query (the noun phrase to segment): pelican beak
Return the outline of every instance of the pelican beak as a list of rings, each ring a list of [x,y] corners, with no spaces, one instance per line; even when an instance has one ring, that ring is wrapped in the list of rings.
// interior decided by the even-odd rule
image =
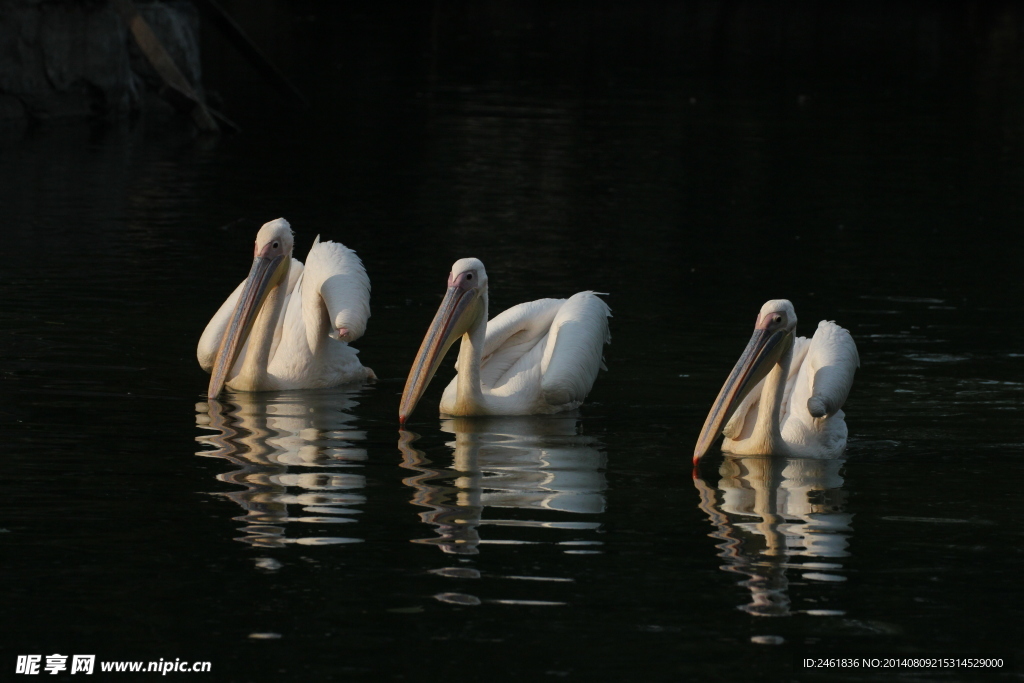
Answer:
[[[208,393],[208,399],[216,399],[221,392],[232,368],[251,331],[254,322],[270,291],[279,284],[287,269],[281,266],[287,262],[288,254],[268,255],[268,248],[255,257],[250,272],[221,341],[212,370]]]
[[[693,461],[695,465],[710,449],[737,407],[749,393],[770,371],[792,344],[793,331],[781,329],[774,332],[760,328],[755,330],[749,342],[720,391],[706,420],[695,448]]]
[[[442,360],[452,344],[476,324],[482,313],[480,290],[475,287],[461,287],[457,285],[450,285],[421,345],[409,373],[402,396],[399,415],[400,423],[404,425],[416,406],[434,375]]]

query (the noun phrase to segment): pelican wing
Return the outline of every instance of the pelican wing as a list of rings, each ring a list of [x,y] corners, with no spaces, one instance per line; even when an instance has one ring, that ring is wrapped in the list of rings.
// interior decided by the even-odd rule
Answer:
[[[854,374],[860,363],[855,342],[848,331],[831,321],[821,321],[812,339],[794,389],[791,410],[797,412],[806,399],[806,409],[812,417],[819,418],[834,415],[841,409],[847,398],[853,382]]]
[[[345,328],[349,333],[341,340],[354,341],[365,333],[370,312],[370,282],[362,263],[355,252],[341,244],[331,241],[321,242],[318,235],[306,261],[306,282],[320,282],[320,293],[326,306],[332,327],[336,330]]]
[[[515,363],[546,337],[559,310],[567,300],[561,299],[543,299],[516,305],[506,310],[488,322],[481,364],[481,380],[484,386],[493,387],[501,384],[506,373]]]
[[[582,402],[591,389],[599,371],[604,367],[602,356],[604,344],[611,342],[607,319],[611,314],[609,307],[593,292],[587,291],[574,294],[560,308],[551,325],[541,365],[542,391],[545,400],[549,405],[556,406]]]
[[[793,347],[793,356],[790,367],[789,375],[786,379],[786,384],[780,414],[780,421],[784,423],[790,411],[792,396],[798,382],[799,372],[803,366],[809,351],[812,347],[812,340],[805,337],[795,337]]]

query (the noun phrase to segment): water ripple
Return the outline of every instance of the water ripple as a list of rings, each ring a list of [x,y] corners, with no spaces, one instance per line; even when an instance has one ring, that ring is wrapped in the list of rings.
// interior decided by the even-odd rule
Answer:
[[[824,584],[845,582],[841,559],[848,557],[849,536],[852,532],[852,514],[845,511],[844,481],[840,473],[844,461],[754,456],[726,456],[720,470],[721,477],[715,491],[697,473],[693,479],[701,498],[700,506],[716,529],[710,536],[720,541],[719,556],[726,561],[720,569],[748,577],[740,583],[750,591],[750,602],[738,607],[756,616],[784,616],[792,614],[790,591],[793,586],[787,574],[796,570],[804,580]],[[809,602],[817,601],[809,595],[804,598]]]
[[[354,418],[348,411],[357,403],[353,400],[357,390],[343,388],[327,391],[268,394],[234,394],[230,402],[213,401],[196,404],[196,423],[201,428],[214,433],[195,438],[199,443],[212,448],[199,451],[196,455],[226,459],[238,468],[218,475],[217,479],[237,486],[243,490],[219,494],[238,504],[246,513],[234,519],[243,524],[241,541],[260,547],[282,547],[288,544],[308,546],[360,543],[362,538],[314,533],[322,527],[355,524],[365,501],[365,475],[337,470],[360,467],[367,458],[365,450],[354,445],[366,439],[364,432],[350,428]]]
[[[540,418],[464,418],[444,420],[440,428],[456,438],[444,444],[451,449],[451,467],[436,464],[414,445],[421,438],[412,432],[403,432],[398,445],[403,457],[402,467],[415,472],[403,482],[412,489],[412,504],[423,509],[419,518],[433,529],[434,536],[413,539],[414,543],[437,547],[445,554],[466,558],[480,554],[485,547],[499,553],[502,547],[532,546],[557,548],[561,554],[585,555],[601,553],[602,542],[592,536],[601,530],[601,520],[593,518],[605,512],[605,456],[596,440],[578,434],[576,417]],[[521,582],[562,584],[574,581],[570,577],[488,575],[469,567],[448,567],[431,570],[432,574],[450,579],[489,579],[483,588],[504,590],[495,580],[503,578]],[[562,605],[560,600],[536,599],[532,597],[488,598],[482,602],[507,605]],[[475,604],[461,593],[443,592],[434,596],[438,601],[455,604]]]

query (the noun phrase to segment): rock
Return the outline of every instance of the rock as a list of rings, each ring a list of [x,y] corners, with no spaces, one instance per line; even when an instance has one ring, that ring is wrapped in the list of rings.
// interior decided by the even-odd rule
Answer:
[[[160,40],[181,72],[192,85],[196,92],[202,94],[202,73],[200,60],[199,37],[200,25],[198,13],[190,2],[165,2],[136,3],[139,12]],[[163,83],[133,41],[129,39],[132,69],[143,77],[149,87],[159,90]]]
[[[147,91],[158,92],[162,83],[137,48],[122,19],[108,0],[86,0],[70,1],[6,0],[0,3],[0,119],[121,116],[156,103],[156,98],[144,96]],[[199,93],[201,77],[199,53],[199,19],[194,6],[189,2],[164,0],[153,2],[138,2],[137,7],[181,70]]]

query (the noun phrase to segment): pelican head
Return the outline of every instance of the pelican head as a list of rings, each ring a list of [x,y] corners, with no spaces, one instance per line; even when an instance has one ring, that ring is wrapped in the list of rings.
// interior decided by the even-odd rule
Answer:
[[[790,301],[783,299],[767,301],[762,307],[757,317],[753,334],[745,349],[721,389],[706,420],[695,448],[693,462],[697,463],[709,450],[738,406],[749,393],[771,370],[792,346],[797,320],[794,308]]]
[[[255,240],[254,258],[249,275],[244,284],[239,298],[220,343],[211,373],[208,397],[213,400],[220,394],[231,370],[250,333],[255,320],[271,290],[278,285],[288,272],[294,240],[289,223],[283,217],[262,225]]]
[[[486,324],[484,299],[487,289],[487,274],[481,261],[475,258],[464,258],[455,262],[448,278],[447,291],[420,347],[409,373],[400,404],[399,423],[404,424],[413,411],[445,355],[454,342],[481,322]]]

